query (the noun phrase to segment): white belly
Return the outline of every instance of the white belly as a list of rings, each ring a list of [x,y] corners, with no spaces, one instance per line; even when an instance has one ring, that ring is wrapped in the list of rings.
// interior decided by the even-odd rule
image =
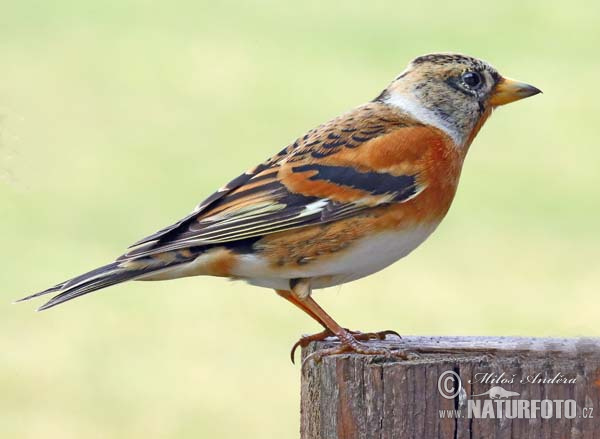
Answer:
[[[237,277],[245,280],[254,285],[277,289],[289,289],[289,279],[300,278],[309,278],[313,279],[312,285],[313,289],[326,288],[355,280],[377,272],[405,256],[417,247],[434,231],[438,223],[399,232],[386,232],[360,240],[343,251],[319,261],[313,261],[306,265],[288,269],[275,268],[258,255],[244,255],[236,266],[233,274]]]

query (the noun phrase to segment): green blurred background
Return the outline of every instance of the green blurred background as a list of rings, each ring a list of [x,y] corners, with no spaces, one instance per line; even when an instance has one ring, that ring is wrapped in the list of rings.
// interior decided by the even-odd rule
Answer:
[[[533,83],[546,93],[499,110],[488,123],[471,148],[456,200],[447,218],[432,238],[405,260],[367,279],[317,293],[317,299],[344,325],[362,330],[393,329],[405,334],[448,334],[559,336],[598,336],[600,151],[598,137],[600,56],[600,7],[595,1],[453,2],[346,1],[342,2],[220,2],[66,1],[3,1],[0,16],[0,179],[2,250],[0,306],[0,435],[6,438],[297,437],[299,414],[299,367],[290,365],[287,351],[299,335],[319,329],[310,319],[269,291],[211,278],[120,285],[42,313],[32,312],[43,301],[10,306],[10,301],[112,260],[134,241],[180,218],[222,183],[275,152],[309,128],[377,95],[414,56],[433,51],[459,51],[487,59],[506,75]]]

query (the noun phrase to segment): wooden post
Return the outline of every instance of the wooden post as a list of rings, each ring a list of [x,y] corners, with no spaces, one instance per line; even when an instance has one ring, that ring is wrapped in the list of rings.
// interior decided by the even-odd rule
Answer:
[[[552,339],[489,337],[414,337],[368,342],[374,346],[382,345],[392,349],[401,348],[417,354],[418,358],[403,361],[352,354],[325,357],[319,363],[309,360],[303,367],[301,397],[301,439],[363,439],[505,438],[569,438],[600,439],[600,339]],[[302,353],[303,361],[311,352],[335,345],[333,341],[311,343]]]

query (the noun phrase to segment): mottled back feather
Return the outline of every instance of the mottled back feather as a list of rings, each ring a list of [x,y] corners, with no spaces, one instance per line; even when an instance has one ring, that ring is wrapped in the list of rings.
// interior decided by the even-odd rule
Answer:
[[[423,187],[418,181],[417,175],[395,175],[366,170],[362,172],[345,167],[325,164],[328,160],[335,164],[335,157],[345,150],[353,150],[371,141],[403,128],[419,126],[419,123],[389,106],[379,102],[372,102],[361,106],[312,130],[263,163],[236,178],[202,202],[192,213],[178,222],[155,233],[135,243],[129,252],[120,257],[120,261],[177,249],[235,241],[310,225],[334,221],[354,215],[363,210],[385,203],[405,201],[416,195]],[[364,201],[359,198],[352,203],[336,201],[335,193],[320,192],[312,197],[310,185],[299,194],[291,188],[300,178],[300,183],[320,183],[319,188],[334,184],[344,190],[354,190],[364,194]]]

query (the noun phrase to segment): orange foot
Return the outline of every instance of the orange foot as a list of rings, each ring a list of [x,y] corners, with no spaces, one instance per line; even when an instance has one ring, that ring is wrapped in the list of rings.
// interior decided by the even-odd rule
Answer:
[[[349,331],[343,330],[337,337],[340,341],[340,344],[331,348],[324,349],[314,352],[306,357],[302,364],[302,369],[304,373],[304,366],[311,360],[318,362],[325,356],[334,355],[343,353],[352,352],[364,355],[381,356],[391,359],[394,358],[402,360],[408,360],[420,358],[419,356],[402,350],[391,350],[384,347],[372,347],[360,342]],[[392,331],[385,331],[376,334],[384,334],[383,339],[386,333],[395,333]]]
[[[318,359],[315,357],[317,361],[323,356],[338,353],[353,351],[359,353],[365,353],[351,348],[350,345],[360,347],[364,352],[364,348],[371,350],[375,348],[370,348],[358,342],[360,341],[377,340],[385,340],[386,335],[394,335],[400,338],[402,337],[395,331],[388,330],[377,332],[364,333],[359,331],[351,331],[345,328],[345,333],[341,340],[342,344],[338,347],[321,350],[324,355],[320,355]],[[320,332],[310,335],[303,335],[293,346],[290,353],[291,360],[295,365],[295,351],[299,346],[303,348],[313,341],[323,341],[328,338],[339,338],[331,331],[326,329]],[[338,350],[346,345],[347,349],[337,352],[333,352],[333,350]],[[349,336],[348,343],[344,343],[346,333]],[[374,355],[381,354],[378,352],[374,353]],[[331,353],[326,353],[331,350]],[[313,353],[311,357],[315,354]]]

